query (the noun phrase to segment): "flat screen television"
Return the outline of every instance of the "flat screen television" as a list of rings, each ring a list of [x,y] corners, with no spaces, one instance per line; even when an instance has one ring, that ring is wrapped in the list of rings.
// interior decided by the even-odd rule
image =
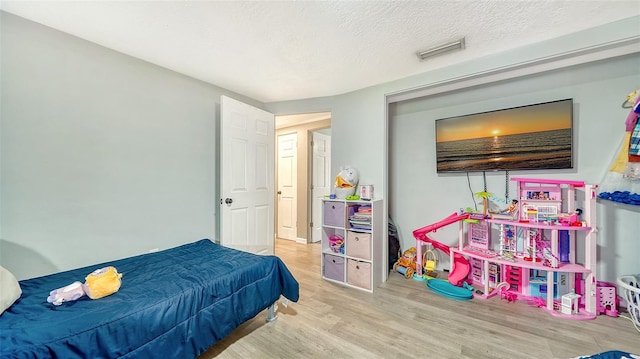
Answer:
[[[435,120],[437,173],[453,172],[471,172],[554,169],[568,169],[573,167],[573,99],[565,99],[554,101]]]

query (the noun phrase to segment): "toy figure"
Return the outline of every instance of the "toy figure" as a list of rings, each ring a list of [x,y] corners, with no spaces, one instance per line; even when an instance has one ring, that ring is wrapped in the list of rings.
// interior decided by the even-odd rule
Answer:
[[[416,260],[417,252],[416,248],[412,247],[407,249],[394,265],[393,267],[394,271],[404,274],[406,278],[411,278],[416,271]]]
[[[518,201],[514,199],[509,206],[502,214],[512,214],[516,211],[517,207],[517,205]]]
[[[582,213],[582,210],[578,208],[573,213],[569,214],[560,215],[558,219],[558,221],[562,224],[570,226],[577,224],[579,222],[579,218]]]
[[[517,207],[518,201],[514,199],[508,207],[509,208],[504,209],[498,213],[494,212],[490,212],[490,213],[495,215],[496,214],[507,215],[512,217],[516,217],[515,216],[517,212]]]
[[[85,279],[86,280],[84,284],[78,281],[72,283],[64,287],[51,291],[46,301],[55,305],[60,305],[64,302],[73,301],[80,299],[85,295],[92,299],[97,299],[108,296],[118,291],[120,287],[122,274],[117,272],[114,267],[111,266],[99,269],[89,274]]]

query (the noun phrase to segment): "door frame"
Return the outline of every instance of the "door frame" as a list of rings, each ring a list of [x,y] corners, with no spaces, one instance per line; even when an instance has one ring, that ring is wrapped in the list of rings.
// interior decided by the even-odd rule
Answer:
[[[320,132],[327,129],[332,129],[329,127],[308,130],[308,137],[309,143],[308,147],[310,150],[308,153],[309,157],[308,162],[308,171],[309,173],[308,178],[310,178],[308,189],[308,211],[307,209],[309,226],[308,225],[307,243],[317,243],[313,241],[313,234],[314,226],[311,224],[314,218],[313,207],[314,195],[312,185],[313,185],[314,171],[316,167],[314,161],[315,156],[314,156],[312,143],[313,139],[313,134],[316,132]],[[331,134],[324,134],[329,137],[331,142]],[[329,164],[329,171],[331,170],[331,166]]]
[[[303,158],[307,163],[303,172],[299,166],[298,173],[298,224],[298,232],[302,231],[301,226],[306,228],[304,233],[297,237],[296,243],[311,243],[311,229],[310,227],[312,215],[310,207],[311,189],[309,182],[309,159],[310,143],[308,139],[310,131],[316,131],[331,128],[331,111],[326,111],[322,112],[317,112],[288,115],[275,115],[276,122],[274,138],[281,134],[293,131],[297,131],[298,134],[299,152],[303,147],[307,153],[298,152],[298,162]],[[277,200],[275,200],[275,207],[274,211],[277,217],[278,210],[277,205]],[[302,210],[307,211],[304,214],[305,218],[301,218],[300,211]],[[274,216],[274,229],[277,224],[278,219]],[[300,204],[301,200],[306,200],[306,203]],[[274,190],[274,200],[277,195]],[[277,164],[274,165],[277,171]],[[306,238],[301,238],[303,234]]]

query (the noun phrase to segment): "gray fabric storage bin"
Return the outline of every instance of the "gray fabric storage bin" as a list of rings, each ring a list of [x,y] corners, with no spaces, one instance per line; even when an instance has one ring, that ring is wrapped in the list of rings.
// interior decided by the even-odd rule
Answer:
[[[324,276],[327,278],[342,282],[344,282],[344,273],[345,259],[342,257],[328,254],[324,254]]]

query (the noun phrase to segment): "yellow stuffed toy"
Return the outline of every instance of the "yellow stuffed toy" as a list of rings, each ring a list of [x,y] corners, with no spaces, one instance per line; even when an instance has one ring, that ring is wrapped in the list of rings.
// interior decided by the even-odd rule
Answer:
[[[94,271],[85,278],[86,294],[92,299],[98,299],[112,294],[118,291],[121,285],[121,280],[122,274],[117,272],[115,268],[111,266],[103,268]]]
[[[117,272],[115,267],[109,266],[94,271],[86,276],[84,284],[77,281],[67,286],[51,291],[46,301],[55,305],[60,305],[64,302],[73,301],[81,298],[86,295],[92,299],[99,299],[110,295],[118,291],[121,285],[121,280],[122,274]]]

